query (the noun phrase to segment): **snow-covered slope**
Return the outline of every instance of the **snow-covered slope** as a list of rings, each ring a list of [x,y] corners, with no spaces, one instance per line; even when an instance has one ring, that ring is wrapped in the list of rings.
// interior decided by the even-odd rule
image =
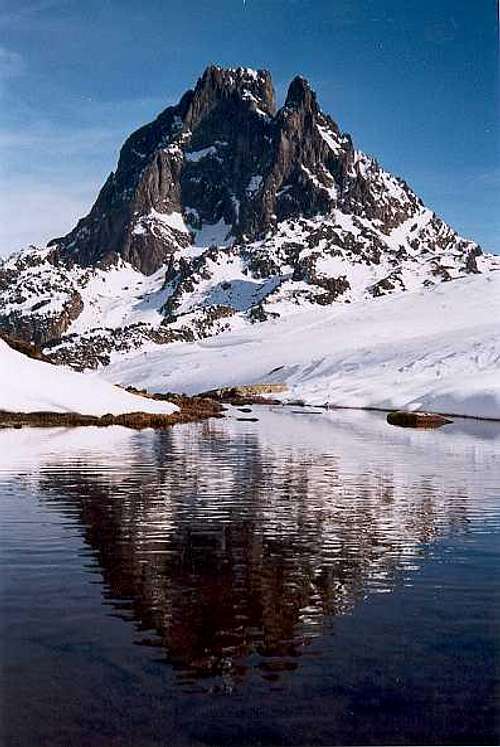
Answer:
[[[111,381],[147,387],[157,391],[173,390],[193,393],[221,386],[261,382],[287,382],[290,398],[302,398],[311,403],[363,407],[424,409],[480,417],[500,419],[500,272],[492,272],[487,275],[462,279],[396,296],[305,312],[190,344],[174,344],[165,349],[157,346],[103,369],[100,375]]]
[[[500,259],[492,255],[476,254],[476,245],[461,238],[425,207],[413,217],[387,234],[368,220],[334,210],[329,216],[283,221],[263,238],[243,245],[233,242],[216,246],[194,244],[177,248],[169,268],[163,267],[148,277],[120,258],[110,267],[88,267],[60,264],[49,249],[31,249],[8,258],[0,269],[8,280],[0,294],[1,325],[8,332],[36,342],[57,363],[68,363],[78,369],[98,367],[152,342],[164,344],[201,339],[230,330],[241,330],[268,319],[288,316],[304,310],[393,295],[500,268]]]
[[[91,375],[80,374],[68,369],[30,358],[12,349],[4,341],[0,339],[0,410],[15,412],[33,412],[37,411],[68,412],[100,416],[109,413],[115,415],[133,412],[141,412],[170,414],[178,410],[178,406],[165,402],[159,402],[132,395],[114,386]]]

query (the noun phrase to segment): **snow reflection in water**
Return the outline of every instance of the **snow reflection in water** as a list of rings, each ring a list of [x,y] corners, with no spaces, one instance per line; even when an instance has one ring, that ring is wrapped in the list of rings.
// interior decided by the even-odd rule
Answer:
[[[460,564],[477,536],[498,534],[500,510],[495,488],[500,484],[498,455],[500,428],[489,424],[462,421],[439,431],[421,432],[390,428],[379,414],[341,413],[298,417],[285,411],[258,410],[258,424],[228,420],[178,427],[162,433],[135,433],[122,429],[0,433],[2,453],[0,480],[4,497],[7,607],[26,623],[28,634],[15,633],[11,661],[24,678],[29,677],[15,648],[24,646],[39,614],[41,643],[73,636],[54,613],[49,622],[27,594],[36,586],[51,608],[79,624],[81,614],[96,628],[104,627],[95,644],[101,657],[111,657],[105,623],[109,613],[134,623],[130,641],[121,642],[113,654],[119,661],[131,658],[134,675],[144,677],[148,666],[168,663],[168,692],[188,695],[246,692],[245,688],[268,686],[273,693],[290,689],[290,676],[301,679],[305,688],[315,659],[329,670],[343,658],[341,620],[357,620],[373,595],[408,589],[418,597],[435,598],[447,584],[446,563]],[[97,572],[104,599],[83,600],[66,586],[86,584]],[[371,643],[381,664],[394,644],[379,637]],[[443,570],[421,581],[420,570],[435,561]],[[464,578],[455,595],[471,595],[470,579]],[[50,675],[51,657],[43,661],[46,676]],[[451,624],[443,608],[443,631]],[[324,740],[335,741],[327,728]],[[131,655],[132,644],[142,645]],[[331,642],[340,635],[340,647]],[[475,600],[484,607],[488,599]]]

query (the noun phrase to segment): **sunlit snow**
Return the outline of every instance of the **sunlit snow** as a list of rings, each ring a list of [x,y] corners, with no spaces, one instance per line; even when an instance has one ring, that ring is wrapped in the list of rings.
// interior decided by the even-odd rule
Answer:
[[[194,343],[159,347],[115,364],[100,373],[105,379],[165,390],[196,392],[220,386],[268,381],[288,383],[290,398],[300,397],[311,403],[363,407],[426,409],[470,416],[500,418],[500,329],[497,321],[500,315],[500,271],[488,275],[461,279],[429,288],[381,299],[298,313],[288,318],[266,322]]]

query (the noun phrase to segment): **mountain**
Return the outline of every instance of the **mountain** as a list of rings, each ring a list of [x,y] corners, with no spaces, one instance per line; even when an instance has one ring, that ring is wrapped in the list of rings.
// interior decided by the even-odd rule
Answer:
[[[305,309],[380,297],[487,271],[497,262],[475,243],[463,238],[426,207],[404,181],[388,173],[373,158],[354,148],[352,140],[320,107],[305,78],[292,80],[283,106],[277,110],[269,72],[211,66],[177,104],[164,110],[155,120],[133,133],[122,146],[116,171],[108,177],[91,210],[68,235],[53,240],[43,249],[32,247],[7,259],[0,267],[0,330],[37,344],[54,362],[66,362],[78,368],[96,367],[144,346],[199,339]]]

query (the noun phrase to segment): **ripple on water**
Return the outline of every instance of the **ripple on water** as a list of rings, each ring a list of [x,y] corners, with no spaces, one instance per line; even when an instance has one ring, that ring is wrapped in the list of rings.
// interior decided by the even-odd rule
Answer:
[[[11,675],[13,694],[38,692],[24,658],[40,662],[50,691],[68,680],[75,666],[92,682],[100,677],[110,692],[130,679],[143,683],[144,695],[130,696],[133,708],[149,713],[160,681],[164,699],[240,692],[262,708],[262,693],[291,693],[294,687],[315,692],[319,742],[333,741],[333,713],[345,743],[364,737],[360,726],[346,727],[347,712],[357,712],[369,686],[383,704],[390,690],[387,678],[409,676],[401,653],[402,635],[414,658],[425,650],[428,687],[445,672],[451,677],[457,704],[465,697],[458,683],[463,672],[441,656],[428,657],[452,632],[473,649],[488,650],[495,646],[477,620],[499,612],[491,575],[498,557],[500,467],[497,459],[500,429],[492,424],[461,421],[436,432],[405,431],[387,426],[382,415],[363,413],[340,413],[298,417],[282,410],[262,409],[258,423],[241,423],[233,419],[180,426],[165,432],[132,432],[121,428],[0,432],[0,472],[6,627],[13,642],[6,660],[23,677]],[[322,693],[336,670],[334,705],[323,714]],[[436,717],[441,737],[448,735],[442,721],[452,711],[444,705]],[[420,624],[408,629],[401,598]],[[396,734],[379,713],[381,739]],[[370,643],[368,651],[352,635],[357,628]],[[477,678],[490,676],[476,656]],[[78,731],[76,715],[68,716],[66,727]],[[182,738],[191,738],[172,716]],[[14,629],[14,621],[22,621],[24,632]],[[277,741],[287,741],[283,725]],[[458,623],[454,614],[467,604]],[[482,724],[492,718],[487,706]],[[348,657],[360,646],[355,663]],[[94,704],[96,719],[104,707]],[[83,695],[74,683],[76,701]]]

